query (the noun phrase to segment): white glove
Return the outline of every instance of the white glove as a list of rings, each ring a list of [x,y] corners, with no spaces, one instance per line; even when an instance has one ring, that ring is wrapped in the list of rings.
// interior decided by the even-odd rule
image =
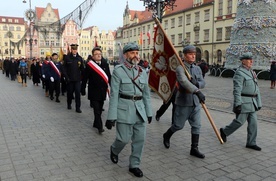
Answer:
[[[52,77],[50,77],[51,82],[54,82],[54,78]]]
[[[45,78],[45,75],[43,73],[42,77]]]

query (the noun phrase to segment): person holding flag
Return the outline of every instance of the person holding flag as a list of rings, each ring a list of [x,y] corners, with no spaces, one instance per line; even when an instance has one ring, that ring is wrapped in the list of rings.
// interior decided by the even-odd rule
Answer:
[[[184,47],[183,51],[184,55],[184,65],[186,69],[190,74],[191,80],[188,79],[183,66],[179,65],[176,69],[176,73],[178,92],[177,90],[175,101],[174,121],[170,128],[163,135],[163,143],[166,148],[170,148],[170,139],[173,134],[177,131],[181,130],[184,126],[186,121],[188,120],[191,126],[191,142],[192,142],[191,146],[190,155],[200,158],[204,158],[206,156],[198,150],[199,137],[201,124],[200,109],[200,103],[204,103],[205,97],[199,89],[205,88],[205,81],[204,81],[200,67],[199,67],[194,64],[196,55],[196,50],[195,46],[189,45]]]
[[[88,80],[88,98],[90,101],[90,105],[93,107],[94,111],[94,120],[93,127],[97,128],[100,135],[104,131],[103,127],[102,118],[101,118],[104,102],[109,94],[108,86],[109,86],[111,75],[109,67],[107,60],[102,58],[102,51],[99,47],[95,47],[92,51],[92,60],[88,60],[88,61],[85,67],[86,67],[84,71],[83,78],[81,86],[81,94],[84,95],[86,94],[85,90]]]
[[[49,61],[49,75],[50,79],[49,84],[49,89],[50,99],[52,100],[54,99],[53,94],[55,90],[56,102],[58,103],[60,102],[59,98],[60,92],[60,88],[61,72],[61,68],[62,66],[60,62],[58,62],[58,55],[57,53],[53,53],[52,56],[52,60]]]
[[[123,51],[126,60],[121,64],[116,66],[114,69],[111,80],[111,94],[107,119],[105,126],[110,129],[116,124],[116,138],[110,149],[110,158],[113,163],[118,163],[118,156],[123,149],[130,140],[132,141],[131,145],[132,149],[129,159],[129,171],[137,177],[142,177],[143,173],[139,168],[146,135],[146,123],[151,123],[152,117],[152,109],[150,95],[150,91],[148,85],[148,77],[146,71],[141,68],[138,64],[139,60],[139,46],[135,43],[131,42],[124,46]]]

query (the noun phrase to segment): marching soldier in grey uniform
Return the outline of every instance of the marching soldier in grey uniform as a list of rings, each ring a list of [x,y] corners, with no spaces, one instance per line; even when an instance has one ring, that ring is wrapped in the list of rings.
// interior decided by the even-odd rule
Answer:
[[[200,158],[204,158],[206,156],[198,150],[199,137],[201,124],[200,109],[201,109],[200,102],[204,103],[205,97],[199,89],[205,88],[205,81],[204,81],[200,67],[194,64],[195,61],[196,49],[193,45],[189,45],[184,47],[183,51],[184,55],[184,65],[189,72],[191,76],[191,80],[188,79],[186,75],[183,66],[179,65],[176,70],[176,76],[178,84],[178,91],[176,95],[174,116],[174,120],[172,126],[168,129],[166,133],[163,134],[163,143],[166,148],[170,148],[170,139],[173,134],[177,131],[181,130],[184,126],[186,121],[188,120],[191,127],[191,135],[192,133],[191,140],[192,144],[191,145],[190,155]]]
[[[233,91],[234,99],[234,103],[233,112],[236,113],[236,118],[228,125],[224,128],[220,128],[220,133],[223,140],[225,143],[227,140],[227,136],[231,135],[234,132],[245,123],[246,119],[248,123],[247,134],[246,148],[255,149],[253,150],[261,151],[260,147],[256,145],[257,129],[257,116],[256,111],[260,110],[262,106],[260,93],[257,82],[257,77],[254,71],[251,69],[253,62],[252,58],[253,56],[251,52],[245,52],[240,58],[242,65],[237,69],[233,78],[233,85],[234,89]]]
[[[143,177],[143,172],[139,168],[145,140],[147,121],[150,125],[152,119],[152,115],[150,95],[150,91],[148,85],[148,80],[147,73],[141,67],[137,65],[139,61],[139,48],[137,44],[133,43],[128,43],[123,49],[124,56],[126,57],[126,62],[116,66],[111,77],[111,94],[107,119],[105,126],[110,130],[114,125],[116,120],[116,138],[114,142],[111,146],[110,157],[113,163],[117,163],[119,154],[128,142],[131,140],[132,151],[130,157],[129,171],[137,177]]]

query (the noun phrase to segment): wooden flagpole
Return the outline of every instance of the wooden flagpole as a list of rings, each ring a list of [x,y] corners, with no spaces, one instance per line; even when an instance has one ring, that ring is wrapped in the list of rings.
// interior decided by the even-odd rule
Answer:
[[[201,103],[202,106],[208,118],[209,122],[210,122],[213,129],[214,129],[215,133],[221,144],[223,144],[224,143],[222,139],[214,122],[205,104],[206,103]],[[184,69],[186,75],[189,80],[191,80],[191,76],[189,72],[187,70],[184,64],[178,54],[175,50],[174,48],[173,49],[174,53],[177,57],[177,58],[179,61],[181,65]],[[164,35],[165,36],[167,36],[159,21],[156,17],[153,17],[153,18],[156,23],[160,28]],[[170,41],[168,41],[171,47],[172,47],[174,47],[171,42],[168,38],[166,38]]]

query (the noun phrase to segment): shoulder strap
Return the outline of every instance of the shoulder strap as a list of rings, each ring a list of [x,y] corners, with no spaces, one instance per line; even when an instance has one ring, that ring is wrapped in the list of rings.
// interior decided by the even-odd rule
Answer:
[[[139,85],[134,81],[125,69],[125,68],[126,67],[122,66],[123,69],[127,75],[131,80],[134,85],[143,93],[143,91]]]

